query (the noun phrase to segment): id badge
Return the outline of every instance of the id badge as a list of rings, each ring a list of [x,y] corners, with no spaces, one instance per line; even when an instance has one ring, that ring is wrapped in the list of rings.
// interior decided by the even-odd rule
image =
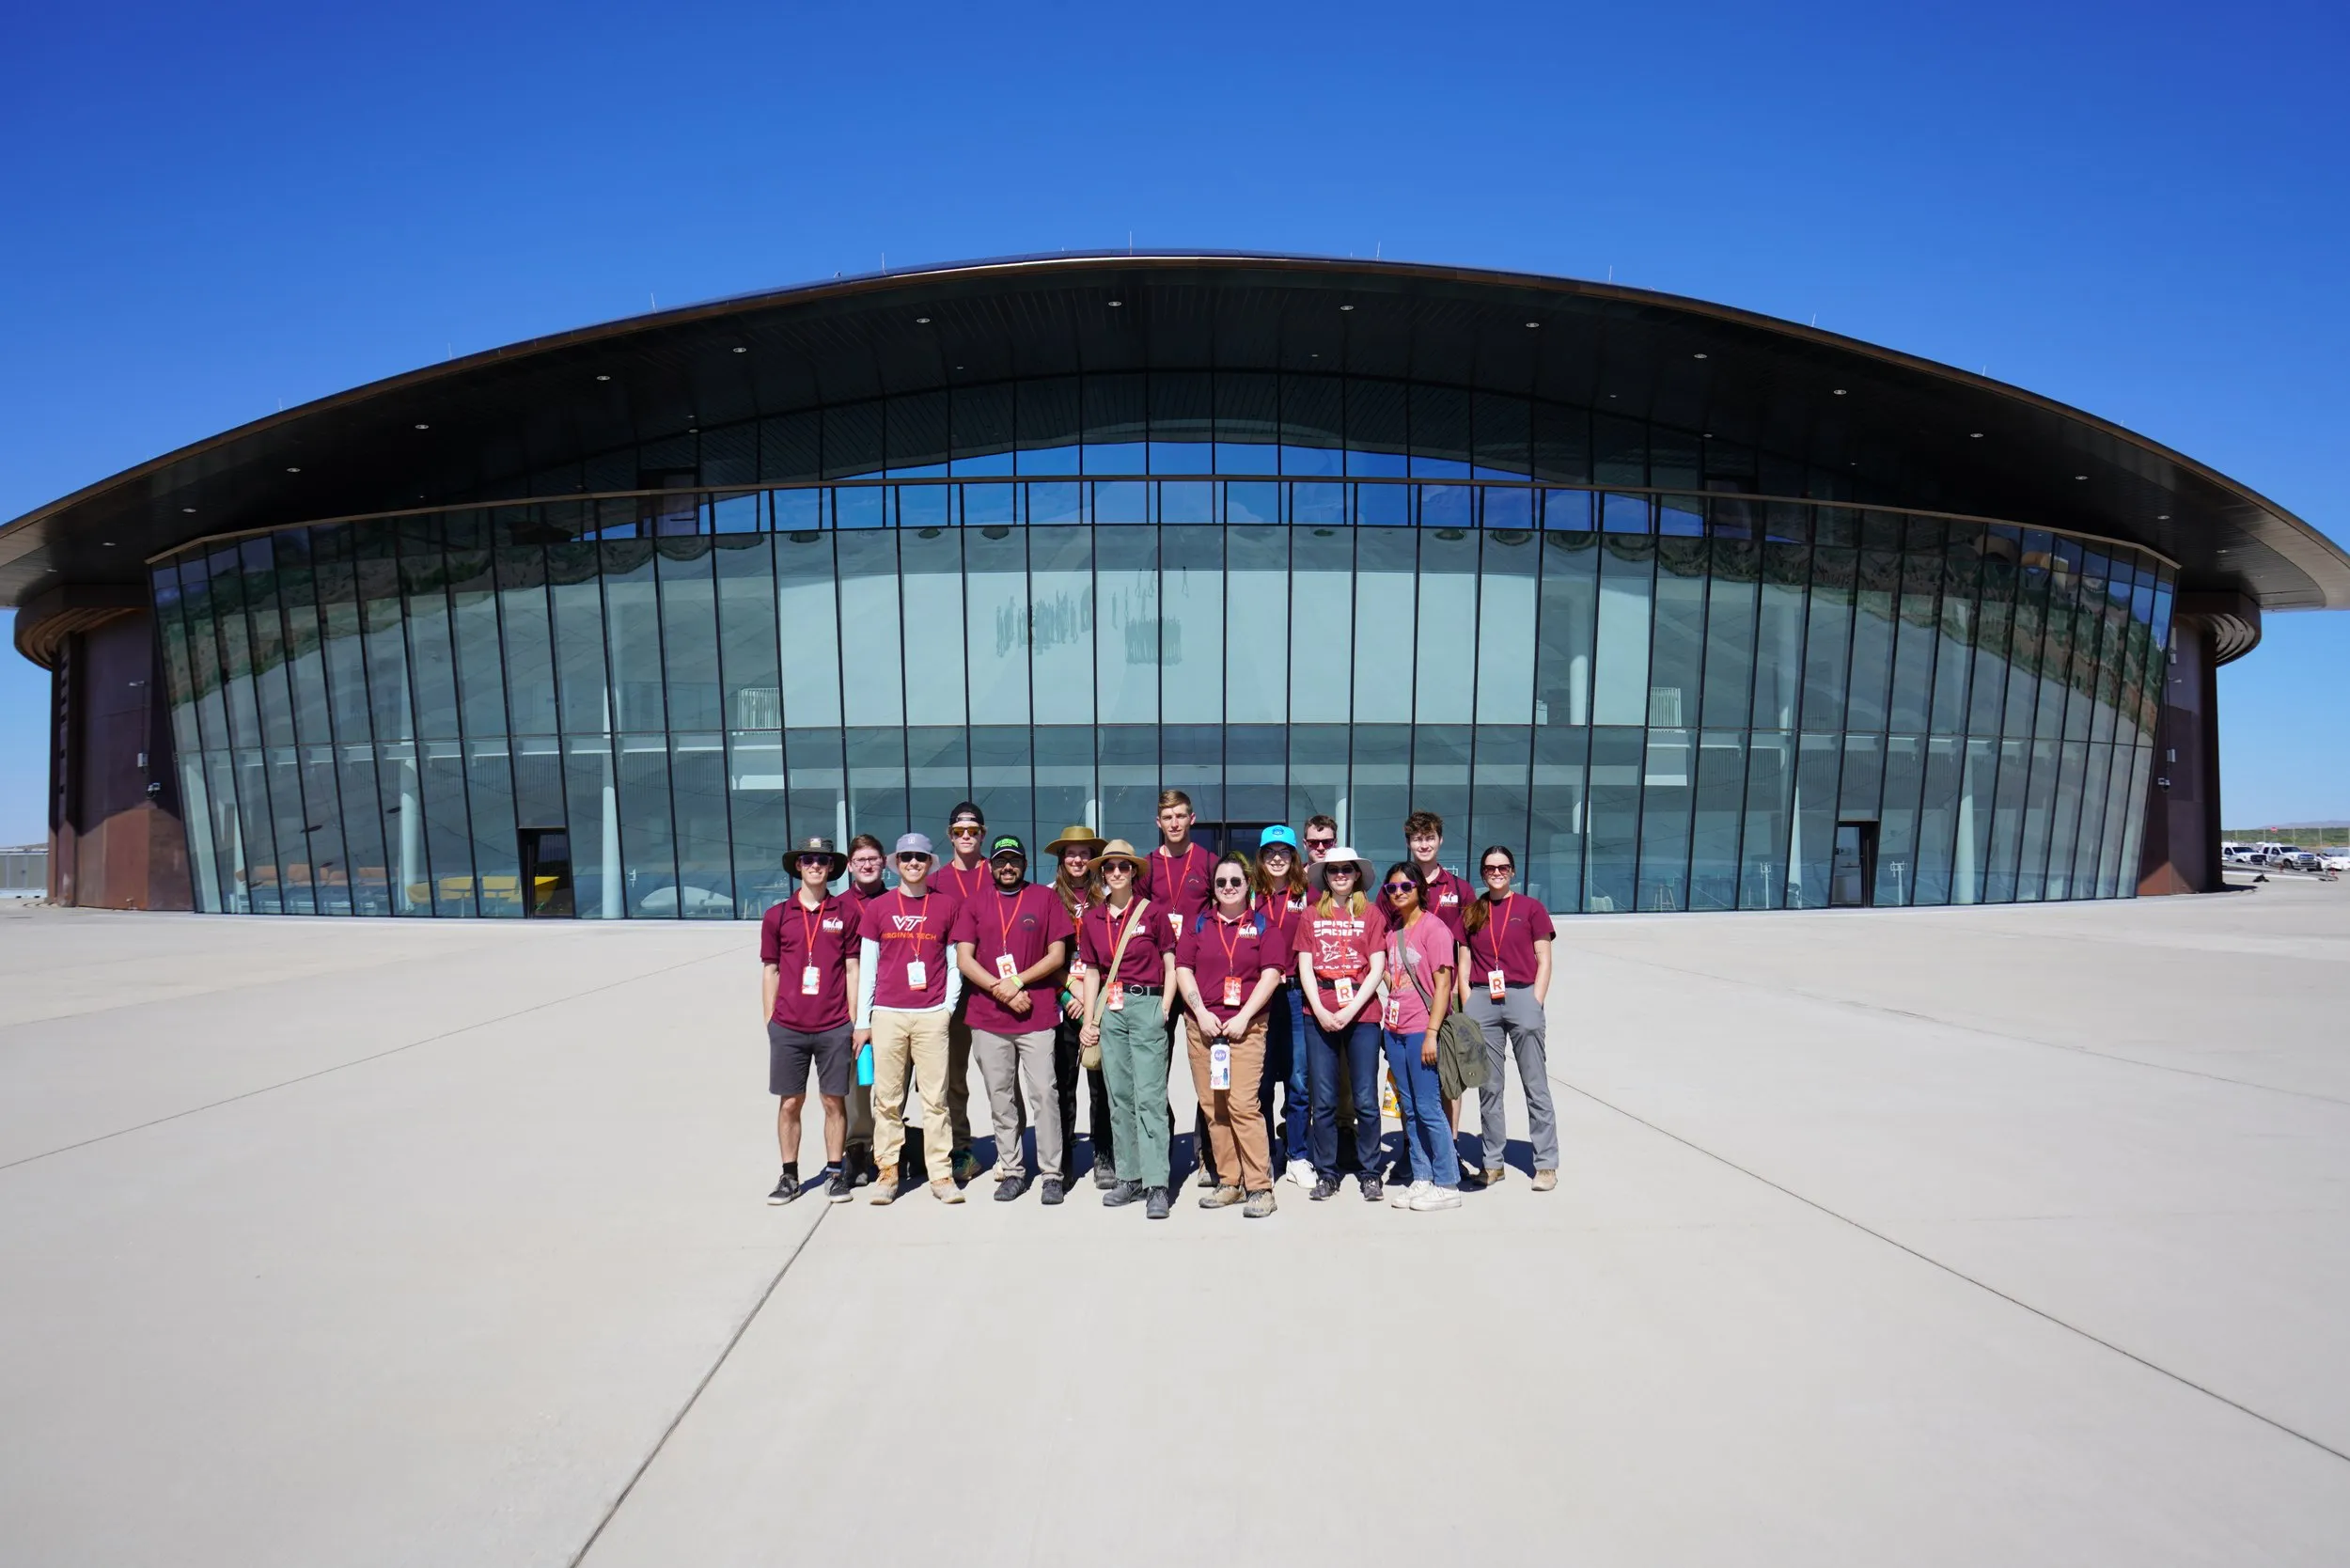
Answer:
[[[1088,972],[1088,966],[1085,961],[1080,957],[1073,961],[1070,971],[1073,980],[1082,979]]]
[[[1489,971],[1487,976],[1489,991],[1492,999],[1497,1002],[1506,1000],[1506,978],[1503,970],[1496,968]]]
[[[1210,1047],[1210,1087],[1212,1090],[1228,1090],[1230,1087],[1230,1047],[1226,1042],[1216,1041]]]
[[[925,963],[917,959],[908,962],[906,969],[907,983],[912,990],[922,993],[927,987],[927,968]]]
[[[1223,984],[1223,1005],[1227,1007],[1238,1007],[1242,1001],[1242,981],[1239,976],[1226,976]]]
[[[820,992],[820,972],[817,966],[810,965],[804,967],[801,984],[801,995],[808,996],[818,996]]]
[[[1400,1030],[1401,1011],[1400,998],[1390,996],[1382,1002],[1382,1023],[1384,1027],[1391,1031]]]
[[[1011,955],[1005,953],[997,955],[995,964],[999,978],[1006,980],[1015,980],[1019,972]]]
[[[1183,917],[1181,912],[1170,912],[1168,916],[1171,932],[1179,940],[1181,936]]]
[[[1335,978],[1334,982],[1335,993],[1339,1006],[1343,1007],[1350,1005],[1355,997],[1355,985],[1352,977],[1342,975]]]
[[[1124,995],[1125,989],[1123,981],[1113,981],[1108,988],[1107,1011],[1122,1011],[1124,1004]]]

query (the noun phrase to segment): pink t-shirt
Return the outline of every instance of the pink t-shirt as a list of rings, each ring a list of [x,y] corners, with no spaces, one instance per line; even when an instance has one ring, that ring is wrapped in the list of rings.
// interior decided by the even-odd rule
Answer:
[[[873,991],[873,1006],[878,1009],[918,1010],[941,1006],[946,1000],[948,965],[951,964],[950,934],[961,906],[951,892],[932,891],[915,899],[899,887],[863,905],[860,936],[877,942],[880,949]],[[913,983],[913,964],[919,964],[923,983],[917,989]]]
[[[1437,987],[1438,975],[1453,968],[1454,938],[1450,929],[1440,919],[1423,913],[1418,920],[1388,932],[1384,948],[1387,955],[1386,998],[1382,1016],[1382,1027],[1405,1035],[1426,1032],[1429,1023],[1428,1008],[1411,976],[1416,974],[1433,998]],[[1409,963],[1409,974],[1402,966]]]
[[[1073,940],[1074,929],[1059,898],[1048,887],[1025,883],[1009,895],[996,886],[963,903],[951,934],[955,943],[971,942],[976,964],[992,976],[999,974],[998,955],[1009,955],[1016,972],[1026,972],[1042,960],[1053,942]],[[972,1027],[995,1034],[1015,1035],[1053,1027],[1058,1016],[1056,1002],[1058,975],[1050,975],[1026,987],[1031,1009],[1025,1016],[1011,1011],[984,988],[964,978],[965,1015]]]
[[[1297,953],[1310,956],[1323,1006],[1336,1012],[1342,1005],[1338,999],[1334,980],[1342,975],[1352,980],[1352,995],[1360,996],[1368,971],[1370,955],[1380,949],[1386,932],[1386,919],[1376,903],[1367,901],[1360,914],[1347,914],[1345,905],[1337,905],[1337,913],[1323,914],[1318,903],[1300,915],[1293,937]]]

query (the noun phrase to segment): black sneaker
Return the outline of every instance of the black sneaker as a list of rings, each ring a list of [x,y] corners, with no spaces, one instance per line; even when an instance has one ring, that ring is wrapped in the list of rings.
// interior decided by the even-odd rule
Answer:
[[[1382,1201],[1385,1196],[1383,1182],[1375,1175],[1365,1173],[1358,1180],[1361,1196],[1365,1201],[1374,1203]]]
[[[848,1145],[844,1164],[852,1175],[854,1186],[870,1185],[877,1174],[870,1145],[854,1143]]]
[[[1048,1177],[1041,1183],[1040,1202],[1045,1206],[1058,1206],[1064,1201],[1064,1188],[1062,1181],[1058,1178]]]
[[[1028,1183],[1025,1173],[1008,1177],[997,1184],[994,1197],[995,1202],[1008,1202],[1015,1200],[1026,1190]]]
[[[780,1181],[766,1200],[771,1205],[781,1205],[790,1203],[802,1195],[796,1165],[786,1165],[782,1167]]]
[[[855,1173],[850,1166],[845,1164],[832,1168],[830,1179],[825,1189],[827,1200],[833,1204],[852,1202],[857,1183]]]
[[[1309,1200],[1313,1201],[1324,1201],[1338,1195],[1342,1188],[1339,1178],[1325,1175],[1318,1177],[1308,1194]]]
[[[1139,1182],[1119,1181],[1105,1192],[1102,1200],[1103,1207],[1122,1207],[1142,1200],[1145,1191]]]
[[[1152,1187],[1147,1192],[1147,1217],[1153,1220],[1162,1220],[1169,1217],[1171,1204],[1168,1190],[1165,1187]]]

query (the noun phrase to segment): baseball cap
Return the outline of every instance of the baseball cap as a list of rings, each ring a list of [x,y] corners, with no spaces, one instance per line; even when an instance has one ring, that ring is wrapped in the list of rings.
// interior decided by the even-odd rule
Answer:
[[[927,836],[916,832],[910,832],[901,836],[897,841],[894,853],[899,855],[918,855],[930,858],[935,858],[932,843]]]
[[[1275,824],[1265,828],[1261,835],[1260,849],[1276,844],[1284,845],[1297,852],[1301,847],[1293,831],[1285,824]]]
[[[984,815],[979,806],[972,802],[966,801],[956,804],[949,814],[949,826],[956,825],[967,819],[984,828],[985,823]]]
[[[994,839],[989,845],[988,858],[992,860],[1008,855],[1019,856],[1023,861],[1026,858],[1024,842],[1017,835],[1004,834]]]

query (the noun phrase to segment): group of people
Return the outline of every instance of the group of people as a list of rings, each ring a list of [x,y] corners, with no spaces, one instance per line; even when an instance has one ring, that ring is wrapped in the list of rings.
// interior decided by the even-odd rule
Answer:
[[[1051,880],[1032,882],[1026,847],[1015,834],[988,837],[983,811],[967,801],[949,813],[946,860],[919,831],[897,839],[891,886],[878,838],[808,839],[785,856],[800,886],[761,922],[763,999],[783,1173],[768,1200],[785,1204],[820,1186],[831,1201],[894,1202],[907,1187],[908,1105],[918,1104],[923,1173],[933,1198],[957,1204],[982,1168],[972,1149],[967,1077],[976,1056],[992,1109],[996,1201],[1015,1201],[1035,1184],[1045,1205],[1066,1200],[1079,1083],[1088,1092],[1093,1182],[1108,1208],[1141,1203],[1152,1220],[1170,1213],[1174,1129],[1167,1083],[1180,1027],[1198,1107],[1195,1128],[1204,1209],[1240,1206],[1249,1218],[1274,1213],[1276,1171],[1325,1201],[1354,1174],[1363,1200],[1420,1211],[1459,1207],[1461,1184],[1505,1180],[1504,1071],[1514,1055],[1528,1108],[1535,1191],[1556,1187],[1559,1136],[1545,1067],[1543,1005],[1552,977],[1553,921],[1540,902],[1514,890],[1515,856],[1498,844],[1479,855],[1480,892],[1440,864],[1442,819],[1416,810],[1403,825],[1410,855],[1377,877],[1326,816],[1264,829],[1255,855],[1193,842],[1194,808],[1183,791],[1164,792],[1157,811],[1160,842],[1148,854],[1074,824],[1045,847]],[[796,1162],[810,1073],[818,1081],[827,1167],[804,1184]],[[1448,1059],[1438,1047],[1446,1017],[1458,1008],[1482,1027],[1482,1064]],[[1385,1059],[1404,1132],[1394,1170],[1382,1159],[1380,1066]],[[1461,1097],[1478,1084],[1482,1164],[1462,1162],[1456,1141]],[[1033,1179],[1022,1147],[1026,1127],[1036,1134]]]

